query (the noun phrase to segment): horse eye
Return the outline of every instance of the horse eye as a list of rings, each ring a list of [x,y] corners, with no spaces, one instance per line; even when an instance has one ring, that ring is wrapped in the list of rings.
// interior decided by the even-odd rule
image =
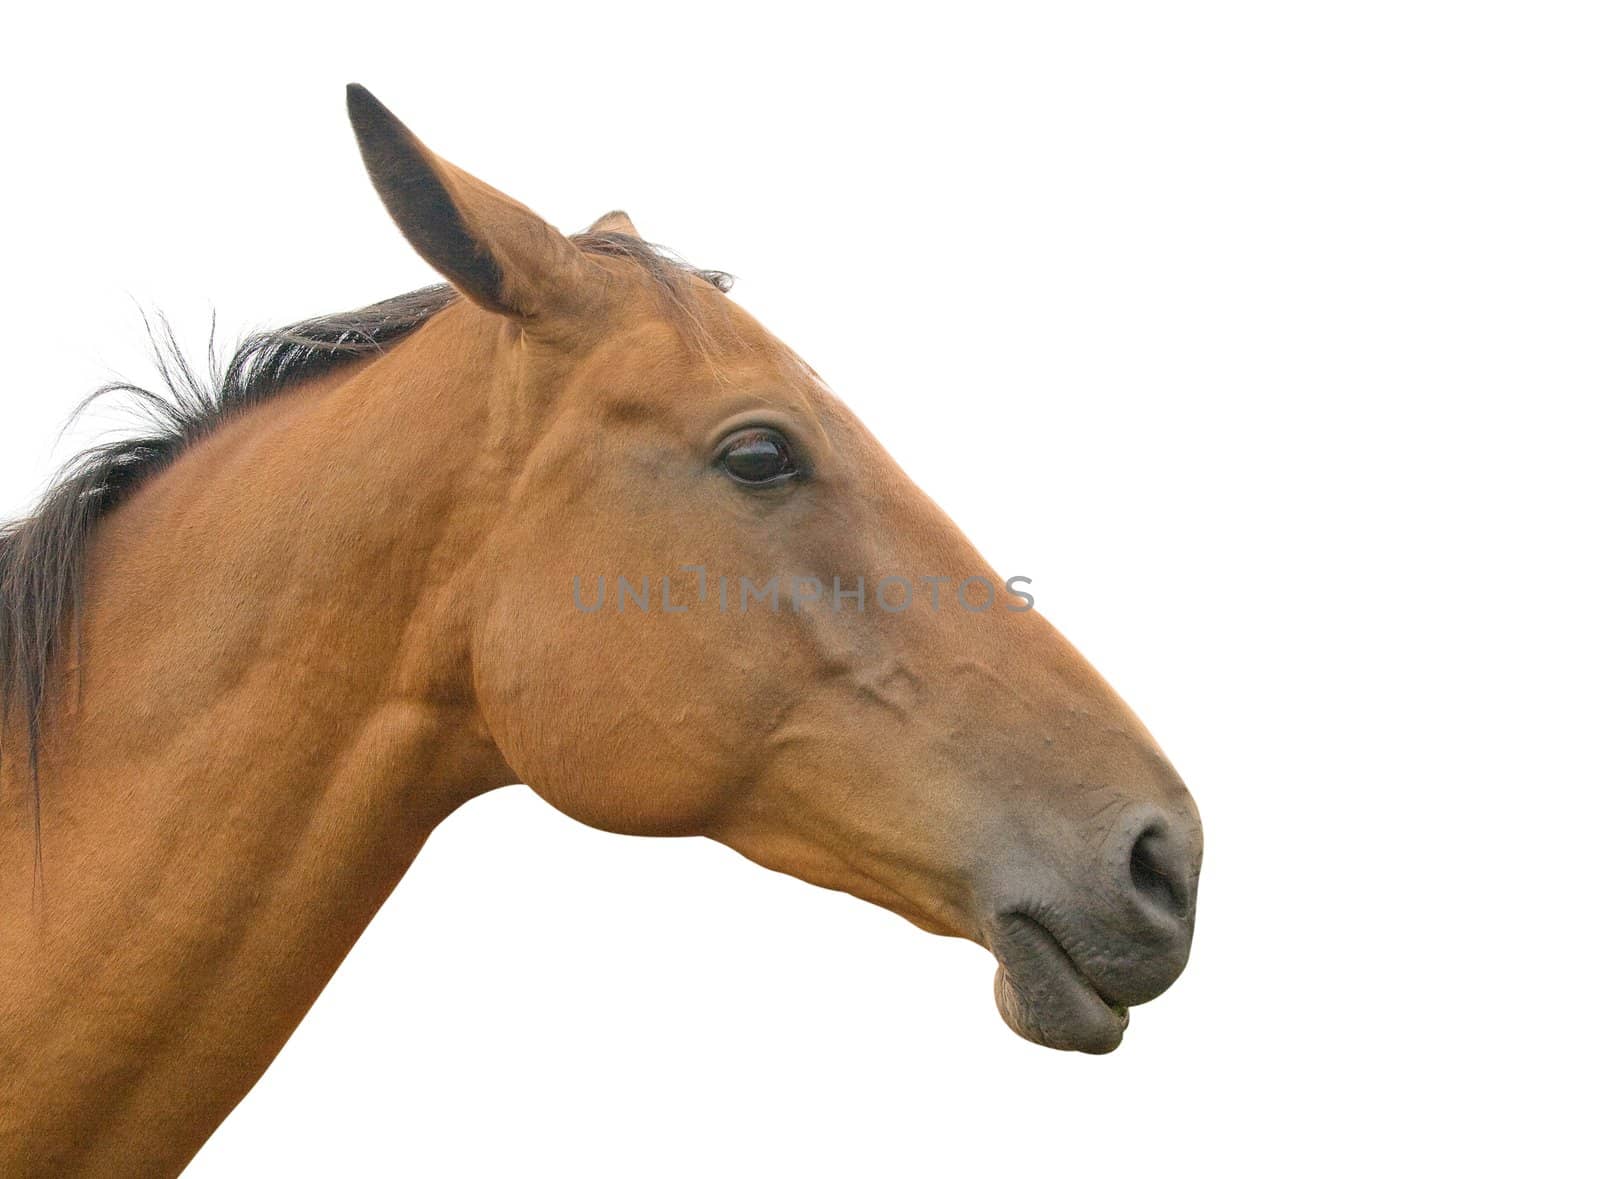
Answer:
[[[738,482],[753,485],[774,484],[798,472],[786,439],[782,435],[771,429],[751,429],[738,432],[726,442],[721,452],[720,462],[725,471]]]

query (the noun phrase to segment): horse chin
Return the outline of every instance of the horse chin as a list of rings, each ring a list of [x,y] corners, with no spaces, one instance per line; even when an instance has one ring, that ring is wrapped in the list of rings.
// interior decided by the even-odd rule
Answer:
[[[1104,1055],[1118,1047],[1129,1021],[1127,1006],[1107,1000],[1091,985],[1057,941],[1044,928],[1026,917],[1014,914],[995,939],[995,952],[999,962],[994,984],[996,1005],[1008,1026],[1021,1037],[1050,1048]]]

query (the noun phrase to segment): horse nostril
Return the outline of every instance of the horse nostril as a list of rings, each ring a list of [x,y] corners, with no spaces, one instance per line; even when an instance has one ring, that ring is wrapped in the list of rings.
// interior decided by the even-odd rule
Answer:
[[[1160,824],[1152,824],[1133,843],[1130,858],[1130,872],[1135,891],[1158,909],[1180,919],[1187,917],[1188,905],[1186,882],[1187,873],[1180,852]]]

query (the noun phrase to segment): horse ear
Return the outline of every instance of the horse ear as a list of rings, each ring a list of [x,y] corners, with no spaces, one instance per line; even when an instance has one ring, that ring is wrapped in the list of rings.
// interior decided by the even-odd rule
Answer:
[[[524,318],[544,317],[553,312],[580,310],[601,287],[599,268],[568,239],[520,203],[438,157],[364,87],[351,83],[347,89],[348,111],[367,171],[390,215],[418,253],[472,301],[491,311]]]
[[[586,232],[590,234],[611,233],[619,233],[637,237],[641,237],[627,213],[621,210],[614,210],[603,215],[592,224]]]

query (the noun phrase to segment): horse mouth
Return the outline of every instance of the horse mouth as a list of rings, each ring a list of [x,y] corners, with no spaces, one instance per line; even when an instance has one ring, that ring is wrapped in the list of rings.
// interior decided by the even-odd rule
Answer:
[[[1051,1048],[1103,1055],[1117,1048],[1129,1021],[1127,1006],[1101,994],[1074,961],[1060,939],[1038,920],[1020,911],[1001,915],[994,925],[991,947],[999,962],[994,984],[997,1007],[1008,1026],[1021,1037]]]

